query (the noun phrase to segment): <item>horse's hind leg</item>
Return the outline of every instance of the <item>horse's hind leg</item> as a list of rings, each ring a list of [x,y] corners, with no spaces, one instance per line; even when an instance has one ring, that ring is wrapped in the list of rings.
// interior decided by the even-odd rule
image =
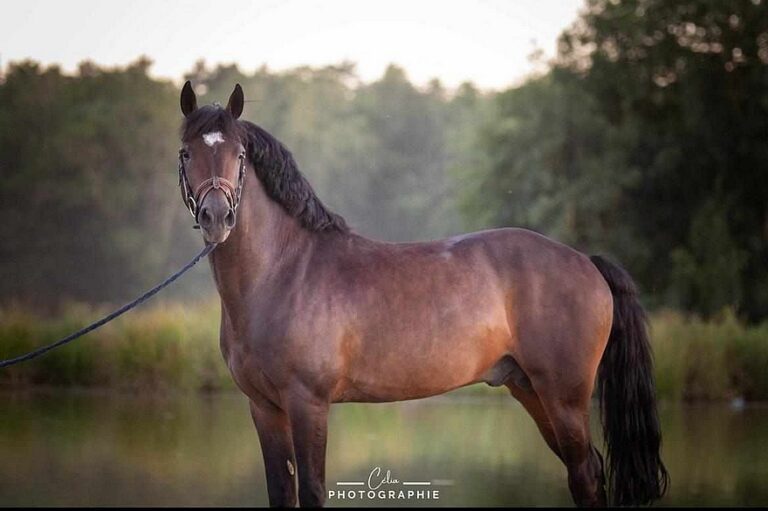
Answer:
[[[542,436],[550,448],[556,455],[562,459],[554,430],[537,394],[531,388],[522,388],[514,383],[507,383],[506,385],[513,396],[522,404],[529,414],[534,420]]]
[[[560,456],[567,468],[569,488],[575,503],[582,507],[604,507],[606,503],[605,482],[602,457],[592,443],[589,426],[589,412],[591,384],[586,395],[576,400],[553,397],[545,393],[539,393],[543,409],[549,419],[560,452]]]
[[[602,459],[592,444],[590,437],[588,416],[583,409],[575,408],[557,407],[552,414],[552,423],[561,452],[561,456],[568,470],[569,489],[576,504],[583,507],[606,506],[606,500]]]
[[[580,398],[575,401],[563,400],[544,395],[543,400],[533,388],[523,388],[512,382],[506,384],[512,394],[525,408],[534,420],[547,444],[566,466],[568,473],[569,488],[575,503],[580,506],[606,506],[606,500],[602,458],[591,442],[589,428],[589,399]]]

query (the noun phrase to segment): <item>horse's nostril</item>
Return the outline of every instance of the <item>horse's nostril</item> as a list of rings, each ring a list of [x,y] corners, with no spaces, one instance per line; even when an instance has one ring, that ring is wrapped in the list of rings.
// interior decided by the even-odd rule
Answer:
[[[204,206],[201,208],[199,216],[199,224],[203,227],[209,227],[213,222],[213,217],[208,208]]]
[[[225,224],[227,228],[230,228],[234,226],[235,220],[235,215],[233,209],[230,208],[225,218]]]

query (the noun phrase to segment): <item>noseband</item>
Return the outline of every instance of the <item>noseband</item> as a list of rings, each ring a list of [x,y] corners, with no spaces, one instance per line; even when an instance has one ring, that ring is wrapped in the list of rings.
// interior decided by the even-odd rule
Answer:
[[[221,190],[224,194],[229,206],[229,211],[236,221],[236,211],[240,202],[245,174],[245,157],[241,154],[239,157],[240,162],[237,185],[233,185],[230,181],[222,177],[214,175],[210,178],[205,180],[193,191],[188,179],[184,161],[185,149],[179,150],[179,163],[178,167],[179,177],[179,185],[183,202],[192,215],[196,223],[193,228],[199,229],[198,216],[200,206],[209,192],[213,190]]]

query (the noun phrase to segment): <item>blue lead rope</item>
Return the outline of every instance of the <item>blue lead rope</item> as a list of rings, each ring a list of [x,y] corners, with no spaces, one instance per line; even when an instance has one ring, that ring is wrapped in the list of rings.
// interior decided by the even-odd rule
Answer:
[[[208,255],[216,246],[216,244],[206,244],[202,251],[183,267],[178,271],[156,286],[131,302],[126,304],[99,320],[73,333],[66,337],[28,353],[17,357],[0,361],[0,368],[11,366],[37,357],[47,352],[72,341],[100,327],[146,301],[163,289],[172,283],[198,263],[200,259]]]

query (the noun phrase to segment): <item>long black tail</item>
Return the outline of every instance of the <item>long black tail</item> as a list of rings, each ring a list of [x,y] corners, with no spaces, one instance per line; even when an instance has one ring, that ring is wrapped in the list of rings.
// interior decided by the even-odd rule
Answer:
[[[592,256],[591,260],[608,283],[614,298],[614,318],[609,340],[598,370],[597,388],[601,406],[602,422],[608,457],[608,485],[613,505],[638,505],[647,504],[660,498],[666,491],[670,477],[660,457],[661,434],[656,406],[652,353],[646,328],[646,315],[638,300],[635,284],[627,272],[618,266],[599,256]]]

